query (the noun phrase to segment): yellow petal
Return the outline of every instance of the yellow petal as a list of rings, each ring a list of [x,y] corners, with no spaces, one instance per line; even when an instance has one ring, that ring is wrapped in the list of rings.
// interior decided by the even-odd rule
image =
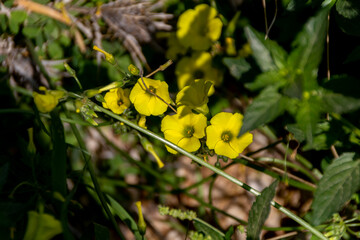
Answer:
[[[225,143],[224,141],[218,141],[214,149],[216,154],[225,156],[231,158],[236,158],[239,154],[239,152],[235,151],[230,145],[229,143]]]
[[[225,128],[232,133],[234,137],[235,137],[239,134],[242,123],[243,115],[242,115],[239,113],[234,113],[228,120],[228,121]]]
[[[206,134],[207,138],[206,140],[206,144],[209,148],[210,149],[214,149],[216,145],[219,141],[223,141],[221,139],[221,129],[219,129],[215,126],[213,125],[211,125],[206,128]]]
[[[177,119],[175,115],[168,115],[164,117],[161,123],[161,131],[164,132],[168,130],[177,130],[179,129],[179,125]]]
[[[198,150],[199,149],[201,145],[199,140],[197,138],[193,137],[189,138],[183,138],[179,141],[178,146],[189,152],[193,152]]]
[[[202,114],[194,114],[193,119],[194,132],[193,136],[199,139],[205,136],[205,131],[204,131],[207,125],[207,118]]]
[[[151,115],[151,113],[148,107],[149,102],[151,98],[152,97],[148,94],[143,94],[136,97],[135,103],[134,101],[133,103],[134,105],[136,110],[141,114],[147,116]],[[130,96],[131,98],[131,93]]]
[[[234,114],[227,112],[221,112],[217,114],[210,120],[210,123],[213,125],[218,125],[223,129],[225,129],[229,120],[232,116]]]
[[[230,141],[230,144],[233,149],[239,153],[243,152],[243,150],[251,144],[253,140],[253,135],[250,133],[246,133],[238,138],[234,138],[234,139]]]

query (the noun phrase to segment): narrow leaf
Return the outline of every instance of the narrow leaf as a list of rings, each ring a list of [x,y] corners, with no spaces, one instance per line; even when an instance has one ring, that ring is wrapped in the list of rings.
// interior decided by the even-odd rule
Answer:
[[[205,222],[201,221],[199,220],[201,219],[194,219],[193,221],[194,227],[195,227],[197,231],[202,232],[206,235],[211,236],[211,239],[214,240],[224,240],[225,235],[217,229],[210,225]]]
[[[250,27],[245,27],[245,33],[247,38],[250,43],[253,54],[253,56],[260,68],[263,72],[271,70],[275,70],[280,69],[284,67],[286,62],[287,54],[283,48],[278,45],[275,41],[269,40],[265,40],[265,35],[258,32]]]
[[[262,91],[258,97],[254,99],[254,100],[249,106],[246,111],[244,116],[243,125],[240,131],[239,136],[258,127],[261,125],[272,121],[284,111],[286,103],[285,97],[283,97],[278,93],[276,89],[272,87],[268,87]]]
[[[334,160],[326,169],[323,176],[320,180],[314,196],[314,200],[312,204],[313,214],[312,223],[315,225],[319,225],[332,216],[332,214],[340,210],[343,205],[351,198],[352,194],[359,190],[360,186],[360,160],[353,161],[354,153],[345,153],[338,158]]]
[[[231,240],[231,238],[235,231],[234,232],[234,228],[232,225],[228,230],[225,235],[225,240]]]
[[[53,144],[52,156],[51,161],[51,178],[52,182],[53,190],[58,192],[65,196],[66,194],[66,146],[63,125],[61,119],[60,121],[59,112],[55,108],[50,114],[52,119],[51,124],[51,137]]]
[[[143,238],[142,237],[139,232],[137,224],[135,221],[123,207],[114,199],[108,195],[105,196],[109,199],[110,206],[109,204],[109,206],[113,212],[115,214],[126,224],[133,233],[135,237],[136,240],[140,240]]]
[[[295,70],[299,69],[304,72],[304,75],[309,75],[310,78],[309,81],[316,78],[318,66],[321,60],[323,51],[326,33],[327,21],[327,15],[329,10],[327,8],[322,10],[315,16],[310,18],[305,25],[303,30],[299,33],[292,45],[296,48],[290,53],[288,60],[289,65]]]
[[[260,239],[259,235],[260,235],[262,227],[270,212],[271,202],[275,195],[278,182],[278,180],[275,180],[270,186],[266,188],[262,191],[261,195],[257,196],[255,201],[253,204],[251,209],[249,213],[249,217],[247,229],[247,239],[250,240],[255,240]]]

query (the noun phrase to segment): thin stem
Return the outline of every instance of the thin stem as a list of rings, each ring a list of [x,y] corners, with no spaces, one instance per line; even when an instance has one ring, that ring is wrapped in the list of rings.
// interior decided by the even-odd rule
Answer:
[[[104,113],[112,117],[141,132],[159,141],[178,152],[188,157],[197,163],[207,168],[221,176],[229,180],[239,186],[243,188],[247,191],[257,196],[261,195],[261,193],[255,189],[237,179],[212,165],[204,161],[198,157],[188,152],[174,144],[152,132],[146,129],[142,128],[136,124],[120,116],[119,116],[108,110],[99,106],[97,107]],[[274,201],[271,201],[271,205],[273,206],[298,223],[303,226],[315,235],[321,239],[328,239],[323,235],[316,229],[308,223],[290,211]]]
[[[120,237],[121,239],[125,239],[118,226],[114,217],[109,208],[96,177],[95,172],[95,171],[91,162],[90,159],[89,155],[85,154],[85,152],[81,151],[83,155],[85,161],[92,180],[96,192],[105,211],[113,225],[117,233]],[[84,150],[86,149],[86,147],[82,137],[81,137],[80,133],[75,124],[70,124],[70,125],[79,145],[80,148]],[[64,111],[67,116],[67,118],[69,114],[65,108],[64,106],[63,109]]]
[[[266,30],[265,40],[268,39],[269,35],[269,33],[272,27],[275,22],[277,16],[278,10],[278,4],[277,0],[275,0],[275,11],[273,19],[267,31]]]
[[[150,94],[158,98],[159,99],[167,105],[176,113],[178,112],[168,103],[162,98],[158,95],[155,93],[154,93],[151,91],[149,89],[145,83],[144,79],[143,78],[143,74],[141,71],[140,75],[142,82],[145,87],[145,91]]]
[[[264,0],[262,0],[263,10],[264,8],[264,13],[265,27],[265,32],[268,32],[268,24],[267,20],[266,5],[266,1]]]

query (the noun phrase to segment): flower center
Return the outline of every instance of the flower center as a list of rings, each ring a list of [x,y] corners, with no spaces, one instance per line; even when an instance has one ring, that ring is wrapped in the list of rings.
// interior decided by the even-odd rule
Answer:
[[[204,72],[201,70],[196,70],[193,75],[194,77],[194,79],[202,79],[204,76]]]
[[[117,105],[120,106],[124,103],[120,98],[117,102]]]
[[[228,142],[230,142],[233,136],[231,132],[230,131],[226,131],[222,133],[221,138],[223,141],[227,143]]]
[[[188,126],[184,128],[184,133],[183,133],[186,138],[189,138],[193,136],[194,132],[194,128],[192,126]]]
[[[152,87],[154,86],[149,86],[148,88],[150,92],[150,93],[155,94],[156,94],[156,88]]]

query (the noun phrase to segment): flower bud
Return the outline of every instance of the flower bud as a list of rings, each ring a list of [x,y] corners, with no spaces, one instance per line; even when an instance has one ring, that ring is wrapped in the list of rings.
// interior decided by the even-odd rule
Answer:
[[[101,49],[95,45],[94,44],[93,49],[104,54],[105,56],[105,60],[113,65],[117,64],[116,63],[114,58],[112,54],[108,53],[105,51]]]
[[[135,65],[132,64],[131,63],[128,67],[129,72],[133,75],[139,75],[140,73],[139,67],[138,69]]]
[[[142,202],[138,201],[135,203],[138,210],[139,217],[138,224],[138,228],[141,235],[144,236],[146,231],[146,225],[145,221],[143,217],[141,205],[141,203]]]

